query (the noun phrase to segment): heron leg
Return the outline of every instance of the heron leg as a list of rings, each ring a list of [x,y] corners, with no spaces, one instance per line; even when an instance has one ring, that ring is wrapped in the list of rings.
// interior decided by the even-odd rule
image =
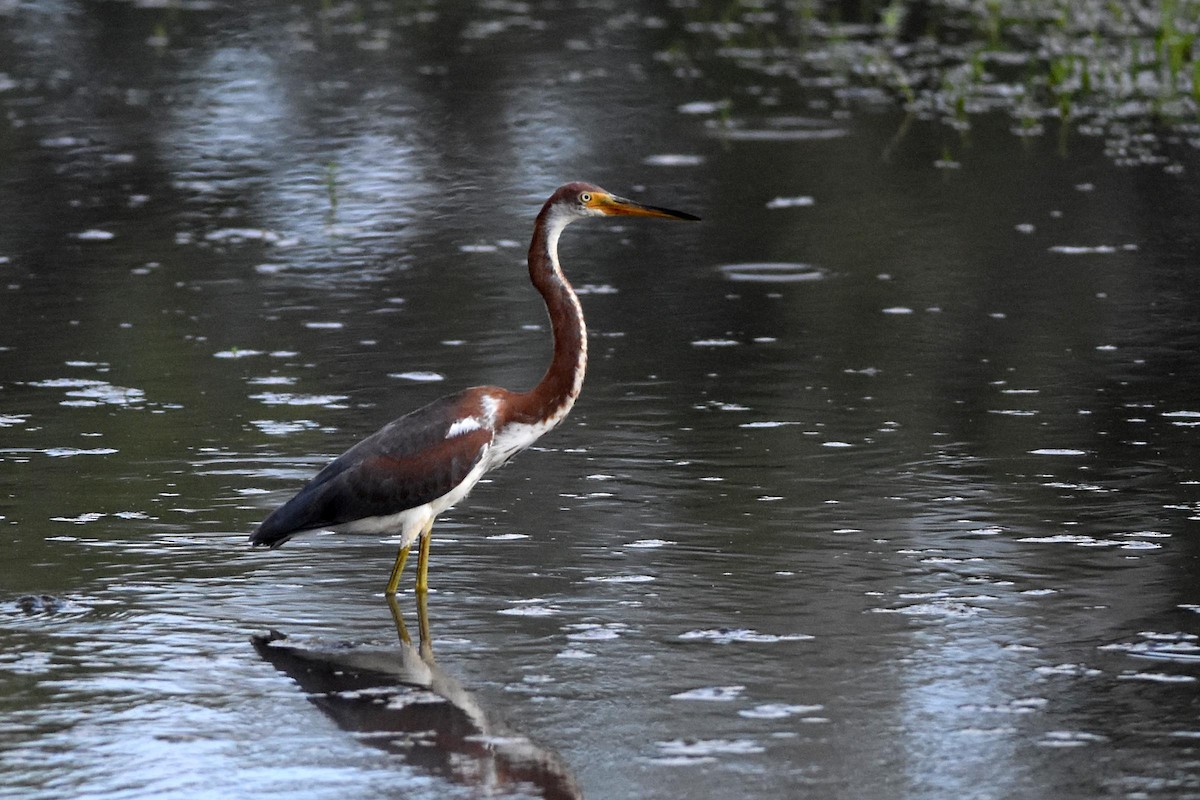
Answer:
[[[399,551],[385,591],[385,595],[392,596],[396,594],[402,571],[403,571],[409,552],[409,546],[403,546]]]
[[[417,580],[415,589],[419,596],[424,595],[428,589],[427,574],[428,566],[429,550],[433,520],[431,519],[422,532],[420,539]]]

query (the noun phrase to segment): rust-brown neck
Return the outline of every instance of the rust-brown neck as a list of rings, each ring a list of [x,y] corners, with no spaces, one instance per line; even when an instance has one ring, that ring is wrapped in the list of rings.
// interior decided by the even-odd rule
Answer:
[[[569,411],[580,391],[587,360],[586,330],[582,311],[575,293],[563,274],[558,262],[557,245],[559,234],[570,220],[564,211],[547,202],[537,219],[528,256],[530,280],[544,299],[550,320],[553,339],[553,356],[549,367],[539,383],[530,391],[514,396],[512,404],[513,420],[529,424],[544,422],[555,424]]]

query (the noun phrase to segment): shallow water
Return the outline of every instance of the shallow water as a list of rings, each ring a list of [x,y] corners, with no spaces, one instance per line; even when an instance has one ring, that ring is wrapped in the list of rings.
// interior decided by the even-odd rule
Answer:
[[[1097,137],[1013,137],[1008,119],[980,118],[968,136],[812,88],[797,94],[717,53],[678,66],[692,34],[686,20],[569,3],[541,16],[518,4],[382,7],[182,4],[168,9],[112,3],[0,7],[0,575],[0,798],[542,796],[532,785],[504,783],[491,765],[439,772],[417,755],[423,743],[385,746],[259,655],[250,638],[269,631],[370,652],[404,654],[382,594],[395,546],[371,537],[317,536],[268,553],[246,547],[252,527],[329,458],[399,413],[469,384],[530,385],[550,352],[543,312],[522,265],[533,214],[556,184],[577,178],[704,217],[702,225],[587,223],[564,235],[563,259],[589,317],[591,364],[583,396],[567,423],[482,485],[435,528],[428,614],[438,666],[505,728],[554,756],[590,798],[863,797],[1059,798],[1200,796],[1200,574],[1200,394],[1196,147],[1164,134],[1168,165],[1116,166]]]

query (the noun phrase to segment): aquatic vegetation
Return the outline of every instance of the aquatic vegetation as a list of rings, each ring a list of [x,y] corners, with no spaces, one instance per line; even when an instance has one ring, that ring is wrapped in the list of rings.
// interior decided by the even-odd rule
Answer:
[[[1200,146],[1200,49],[1195,45],[1200,26],[1200,0],[1131,0],[1031,3],[1020,0],[940,0],[919,4],[891,0],[857,4],[852,19],[845,4],[829,2],[737,1],[688,5],[684,29],[689,35],[659,57],[696,73],[733,67],[755,73],[764,81],[745,97],[726,100],[712,126],[736,134],[744,130],[743,116],[761,114],[761,107],[902,107],[916,118],[938,120],[964,135],[978,115],[1000,113],[1012,118],[1012,134],[1024,137],[1044,136],[1050,123],[1061,136],[1068,132],[1105,137],[1109,154],[1118,164],[1165,163],[1163,132],[1194,147]]]

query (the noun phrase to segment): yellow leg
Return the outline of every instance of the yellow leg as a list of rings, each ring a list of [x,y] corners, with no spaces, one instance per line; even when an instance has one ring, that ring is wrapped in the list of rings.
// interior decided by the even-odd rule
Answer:
[[[385,590],[385,595],[392,596],[396,594],[400,579],[403,570],[409,553],[409,547],[405,546],[400,549],[391,574],[389,581]]]
[[[416,590],[418,596],[422,596],[428,591],[427,573],[432,524],[432,519],[423,530],[420,541]]]

